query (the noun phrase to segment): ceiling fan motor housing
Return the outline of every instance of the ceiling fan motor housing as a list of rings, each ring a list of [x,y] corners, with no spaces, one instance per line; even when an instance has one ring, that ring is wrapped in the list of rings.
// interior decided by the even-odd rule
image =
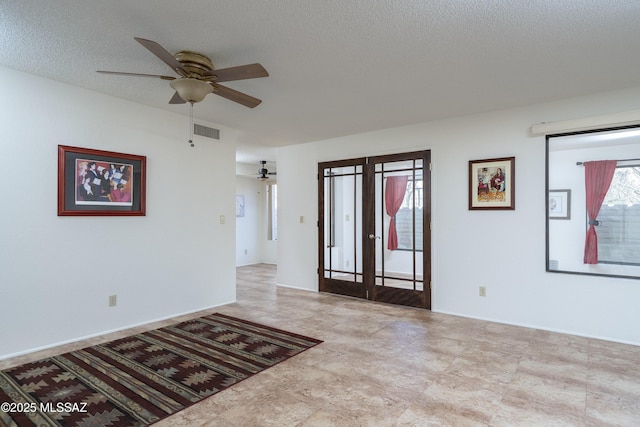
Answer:
[[[266,179],[269,172],[268,171],[266,168],[266,161],[262,160],[261,162],[260,160],[261,167],[258,171],[259,177],[261,179]]]
[[[187,71],[198,76],[200,78],[202,78],[204,74],[212,72],[215,68],[209,57],[199,53],[191,51],[180,51],[174,55],[177,61],[179,61]]]

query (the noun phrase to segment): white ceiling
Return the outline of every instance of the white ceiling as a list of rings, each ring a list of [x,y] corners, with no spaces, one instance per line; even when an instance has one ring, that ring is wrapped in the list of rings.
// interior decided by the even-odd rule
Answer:
[[[200,0],[55,0],[0,0],[0,65],[186,115],[188,106],[167,104],[173,93],[168,82],[157,79],[100,75],[96,69],[170,75],[172,70],[134,40],[135,36],[155,40],[172,53],[181,50],[195,50],[210,56],[218,69],[259,61],[271,74],[267,78],[230,82],[228,86],[264,100],[260,106],[252,110],[211,94],[194,108],[195,118],[242,130],[239,161],[275,160],[271,150],[250,147],[275,147],[444,118],[506,108],[640,85],[640,1],[636,0]]]

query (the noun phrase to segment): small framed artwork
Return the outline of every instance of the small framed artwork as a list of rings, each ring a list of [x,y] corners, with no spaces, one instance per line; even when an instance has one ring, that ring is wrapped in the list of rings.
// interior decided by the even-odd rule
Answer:
[[[144,216],[146,212],[146,157],[137,155],[58,145],[58,216]]]
[[[244,217],[244,212],[245,206],[244,195],[236,195],[236,217]]]
[[[469,161],[469,210],[515,210],[515,157],[507,157],[505,158],[500,158]]]
[[[548,211],[549,219],[554,219],[569,220],[571,217],[571,189],[560,189],[558,190],[549,190],[548,199]]]

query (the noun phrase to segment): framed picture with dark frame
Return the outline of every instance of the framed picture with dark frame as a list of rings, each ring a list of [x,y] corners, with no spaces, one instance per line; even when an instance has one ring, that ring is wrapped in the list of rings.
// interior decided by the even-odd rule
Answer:
[[[548,211],[549,219],[554,219],[567,220],[571,219],[571,189],[559,189],[557,190],[549,190],[548,199]]]
[[[515,157],[500,158],[477,160],[469,161],[469,210],[515,210]]]
[[[146,157],[137,155],[59,145],[58,150],[58,216],[146,216]]]

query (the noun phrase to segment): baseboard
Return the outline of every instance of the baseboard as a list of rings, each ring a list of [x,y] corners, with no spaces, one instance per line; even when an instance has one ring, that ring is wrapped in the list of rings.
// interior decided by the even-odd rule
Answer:
[[[318,292],[318,290],[316,289],[310,289],[306,288],[298,287],[287,285],[277,283],[276,286],[279,287],[293,289],[311,292]]]
[[[8,354],[6,355],[0,355],[0,360],[4,360],[19,356],[20,356],[69,344],[113,333],[154,323],[164,321],[171,318],[192,314],[201,311],[209,310],[218,307],[235,303],[237,300],[231,301],[211,306],[176,314],[173,314],[168,316],[134,324],[132,324],[118,328],[104,331],[55,343],[33,348],[26,350]]]
[[[454,312],[435,310],[432,309],[431,312],[466,318],[484,321],[501,324],[539,330],[543,331],[575,336],[586,338],[635,346],[640,346],[639,342],[628,341],[615,339],[608,337],[604,337],[595,335],[585,334],[559,329],[551,328],[547,328],[535,325],[524,324],[522,323],[508,322],[496,319],[467,315]]]

